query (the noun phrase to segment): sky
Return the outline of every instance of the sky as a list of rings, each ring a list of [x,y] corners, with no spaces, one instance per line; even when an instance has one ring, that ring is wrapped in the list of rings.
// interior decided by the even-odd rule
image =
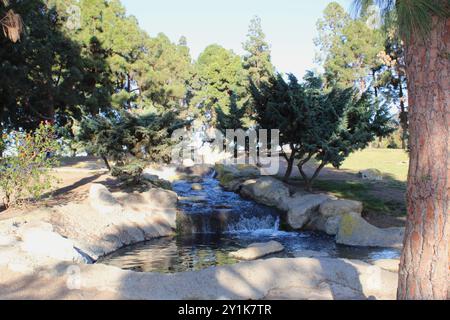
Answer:
[[[129,14],[136,16],[141,27],[152,37],[163,31],[175,43],[182,36],[186,37],[194,60],[208,45],[216,43],[239,54],[243,54],[242,44],[245,40],[249,24],[253,16],[258,15],[262,21],[262,26],[272,50],[272,61],[279,72],[295,74],[298,78],[302,78],[306,70],[311,70],[315,68],[314,62],[315,50],[313,40],[317,33],[315,25],[330,0],[228,0],[224,1],[210,0],[122,0]],[[350,9],[352,0],[336,0],[346,9]]]

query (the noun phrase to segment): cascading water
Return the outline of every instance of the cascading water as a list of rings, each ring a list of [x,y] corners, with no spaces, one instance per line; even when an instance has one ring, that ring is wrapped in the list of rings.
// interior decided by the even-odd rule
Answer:
[[[132,270],[150,272],[180,272],[190,270],[197,270],[212,266],[238,263],[228,256],[230,252],[247,246],[252,243],[274,240],[282,243],[286,250],[277,256],[286,257],[293,257],[305,250],[320,251],[334,257],[365,260],[385,258],[396,258],[400,255],[397,249],[387,249],[351,248],[336,245],[333,238],[319,233],[311,232],[287,232],[280,229],[280,222],[281,212],[242,198],[237,194],[225,191],[211,173],[202,179],[200,183],[193,189],[193,183],[188,181],[181,181],[174,183],[173,187],[179,196],[178,235],[172,238],[157,239],[120,250],[102,259],[101,262]]]

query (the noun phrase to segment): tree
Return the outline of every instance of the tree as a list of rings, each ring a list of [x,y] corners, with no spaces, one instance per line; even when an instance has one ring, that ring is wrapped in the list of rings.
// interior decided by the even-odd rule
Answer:
[[[133,113],[129,111],[122,111],[110,116],[98,115],[91,117],[86,117],[81,123],[79,132],[77,134],[77,140],[83,143],[87,151],[100,157],[104,160],[106,166],[109,170],[113,169],[109,161],[112,160],[119,164],[126,164],[128,155],[142,160],[170,162],[170,157],[171,135],[173,131],[183,126],[185,122],[178,120],[174,114],[170,112],[163,114],[157,114],[149,112],[145,113]]]
[[[250,78],[257,86],[268,81],[270,77],[274,75],[275,69],[271,62],[271,57],[270,46],[266,41],[266,37],[262,29],[261,20],[257,15],[251,20],[246,42],[242,45],[246,53],[243,60],[244,67],[247,71]]]
[[[358,96],[350,89],[333,88],[332,90],[326,90],[321,79],[316,77],[312,73],[308,73],[303,84],[299,84],[297,80],[293,75],[289,75],[289,82],[285,81],[281,75],[271,78],[269,84],[260,89],[252,84],[252,94],[256,104],[257,123],[264,129],[280,129],[280,145],[282,149],[282,156],[286,159],[288,166],[284,179],[288,182],[294,166],[296,164],[302,176],[307,190],[311,191],[313,181],[325,166],[330,164],[338,168],[346,158],[353,152],[364,148],[380,134],[386,135],[392,132],[388,127],[389,118],[385,107],[374,104],[369,95],[365,94]],[[312,176],[308,176],[304,168],[313,158],[319,163]],[[290,147],[289,153],[282,148],[286,145]]]
[[[69,37],[69,34],[63,29],[60,12],[53,7],[49,7],[41,1],[29,0],[22,1],[11,1],[10,6],[27,21],[26,26],[20,42],[14,44],[4,38],[0,38],[0,58],[2,71],[0,75],[0,123],[5,130],[10,128],[32,130],[39,126],[42,121],[56,122],[60,125],[65,125],[73,118],[80,118],[84,111],[85,101],[90,89],[85,82],[85,61],[81,55],[81,47]]]
[[[315,43],[318,49],[317,57],[317,61],[323,64],[324,69],[327,80],[327,84],[331,87],[336,86],[346,87],[359,86],[361,94],[368,89],[368,78],[374,74],[379,67],[379,60],[377,56],[383,50],[384,39],[380,31],[371,24],[371,15],[366,15],[358,19],[352,19],[339,4],[332,2],[327,7],[324,12],[324,18],[318,21],[317,26],[319,36],[315,39]],[[374,84],[374,89],[377,94],[377,88]]]
[[[408,213],[403,251],[400,265],[398,299],[440,299],[444,300],[448,298],[449,249],[450,235],[449,206],[449,162],[450,120],[448,114],[448,108],[450,101],[450,61],[449,57],[450,47],[450,5],[448,0],[418,0],[404,1],[380,0],[375,2],[368,0],[356,0],[355,4],[358,13],[363,12],[372,4],[378,4],[383,15],[385,23],[397,25],[405,46],[406,73],[408,80],[410,150],[410,167],[408,176],[407,209]]]
[[[231,108],[231,102],[230,98],[233,94],[239,109],[243,107],[243,98],[246,94],[246,81],[245,72],[242,66],[241,58],[230,50],[225,49],[218,45],[211,45],[205,49],[198,59],[194,67],[195,76],[192,82],[193,96],[190,103],[192,111],[207,121],[213,126],[218,125],[217,114],[217,110],[229,116]]]

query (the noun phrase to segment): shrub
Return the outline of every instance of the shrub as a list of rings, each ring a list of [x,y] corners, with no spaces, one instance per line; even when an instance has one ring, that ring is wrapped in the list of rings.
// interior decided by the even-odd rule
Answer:
[[[7,208],[26,200],[38,200],[46,192],[51,188],[56,179],[51,173],[51,169],[59,163],[56,154],[59,150],[59,146],[56,136],[54,127],[48,124],[43,123],[33,132],[13,132],[9,134],[4,134],[2,139],[10,152],[0,160],[0,189],[3,194],[3,204]]]
[[[142,161],[136,159],[126,163],[113,166],[111,170],[111,175],[118,178],[122,182],[126,185],[135,186],[141,184],[142,180],[142,176],[145,165]]]

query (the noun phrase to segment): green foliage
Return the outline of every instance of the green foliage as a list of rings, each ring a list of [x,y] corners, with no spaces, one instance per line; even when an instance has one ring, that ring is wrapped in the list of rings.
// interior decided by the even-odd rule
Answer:
[[[356,15],[364,15],[371,6],[378,6],[385,26],[388,27],[397,26],[402,37],[409,41],[413,36],[426,37],[432,28],[432,21],[433,17],[446,18],[450,17],[450,4],[448,0],[412,0],[406,1],[384,0],[354,0],[353,4]]]
[[[275,69],[271,62],[271,57],[270,46],[266,41],[266,37],[262,29],[261,20],[257,15],[251,21],[247,37],[247,41],[242,45],[246,53],[243,60],[244,67],[247,71],[250,78],[257,86],[268,81],[270,77],[274,75]]]
[[[323,168],[329,163],[338,169],[342,163],[352,152],[365,148],[379,134],[385,135],[390,133],[386,108],[373,103],[369,95],[365,94],[361,96],[356,95],[352,89],[346,89],[334,88],[330,91],[324,89],[321,79],[308,72],[304,84],[299,84],[294,76],[290,74],[288,83],[280,75],[271,79],[269,85],[263,86],[261,90],[252,84],[252,94],[256,104],[257,115],[255,119],[262,129],[280,129],[280,146],[290,145],[290,152],[281,152],[290,165],[284,179],[289,179],[295,161],[308,188]],[[311,159],[316,159],[320,163],[312,176],[308,177],[303,168]]]
[[[118,178],[121,182],[128,186],[134,186],[138,185],[142,183],[142,177],[143,171],[145,167],[145,162],[135,159],[126,163],[113,166],[111,170],[111,175]]]
[[[368,89],[367,78],[371,75],[373,71],[378,69],[380,65],[378,55],[384,48],[384,40],[382,32],[370,23],[371,16],[367,15],[363,16],[359,19],[353,20],[338,3],[332,2],[325,9],[323,19],[319,20],[317,24],[319,35],[315,42],[318,49],[317,61],[323,64],[329,86],[351,87],[358,85],[362,93]]]
[[[59,146],[58,142],[55,138],[55,130],[54,126],[42,123],[34,132],[13,132],[8,135],[4,135],[3,139],[12,151],[12,153],[3,157],[0,161],[0,189],[3,194],[3,203],[7,208],[27,199],[38,200],[46,191],[50,190],[55,180],[51,173],[51,169],[59,163],[56,154],[59,150]]]
[[[233,103],[233,108],[242,108],[243,103],[246,93],[246,81],[245,71],[242,66],[241,58],[232,52],[218,45],[211,45],[205,49],[195,64],[195,76],[192,83],[193,95],[190,104],[194,117],[199,117],[208,122],[215,127],[218,123],[217,111],[229,116]]]
[[[102,157],[109,167],[108,158],[119,163],[123,163],[128,155],[141,159],[158,162],[161,161],[166,162],[170,162],[170,145],[172,144],[171,137],[172,132],[185,124],[177,119],[173,113],[166,113],[161,115],[153,113],[136,114],[130,112],[124,111],[112,116],[106,116],[100,115],[84,119],[81,123],[77,139],[84,143],[85,147],[88,152]]]

